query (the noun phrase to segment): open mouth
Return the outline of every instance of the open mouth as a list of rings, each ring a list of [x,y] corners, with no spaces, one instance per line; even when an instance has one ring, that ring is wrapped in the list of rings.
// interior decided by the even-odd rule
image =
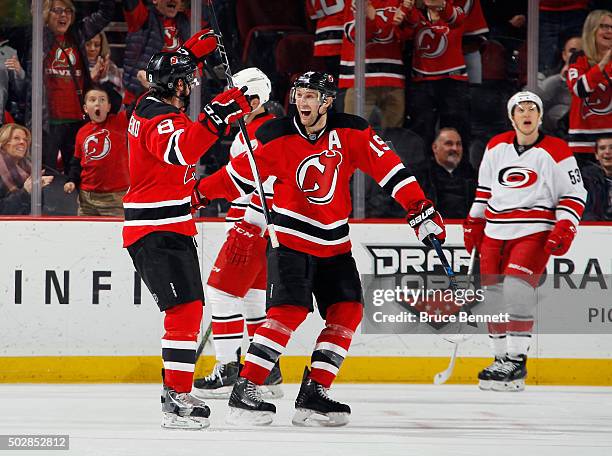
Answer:
[[[99,108],[96,108],[94,111],[94,115],[95,117],[99,117],[101,114],[101,112]]]
[[[173,2],[168,2],[166,6],[167,9],[172,11],[172,12],[176,11],[177,7],[177,3]]]
[[[57,21],[59,22],[58,23],[59,27],[63,28],[68,26],[68,21],[64,20],[66,19],[61,19]]]
[[[308,109],[300,109],[299,112],[301,116],[306,117],[310,116],[310,115],[312,111]]]

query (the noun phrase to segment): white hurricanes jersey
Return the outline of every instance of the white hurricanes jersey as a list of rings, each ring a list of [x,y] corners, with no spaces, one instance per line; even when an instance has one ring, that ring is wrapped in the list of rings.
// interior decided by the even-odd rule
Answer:
[[[516,135],[513,130],[496,136],[489,141],[479,171],[479,180],[475,200],[469,216],[487,219],[485,234],[492,238],[505,240],[518,238],[535,233],[552,229],[558,220],[567,219],[577,226],[584,210],[587,193],[583,185],[581,176],[577,163],[566,142],[557,138],[541,135],[537,143],[531,147],[520,152],[521,148],[515,142]]]

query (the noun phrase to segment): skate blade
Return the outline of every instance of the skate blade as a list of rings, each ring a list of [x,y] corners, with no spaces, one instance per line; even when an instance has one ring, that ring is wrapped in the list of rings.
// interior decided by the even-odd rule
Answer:
[[[492,383],[494,383],[490,380],[479,380],[479,382],[478,386],[480,390],[487,391],[492,389]]]
[[[205,389],[201,389],[193,387],[191,393],[195,396],[199,398],[208,399],[229,399],[231,392],[233,388],[233,384],[228,386],[222,387],[212,390]]]
[[[525,382],[524,378],[519,380],[515,380],[510,382],[494,381],[491,388],[493,391],[500,392],[519,392],[525,390]]]
[[[187,416],[183,417],[172,413],[164,412],[162,418],[161,427],[167,429],[199,430],[210,426],[210,422],[208,418]]]
[[[263,426],[271,424],[274,417],[274,413],[267,411],[254,411],[231,407],[230,408],[225,420],[227,424],[238,426]]]
[[[259,387],[263,399],[279,399],[284,397],[284,393],[280,385],[263,385]]]
[[[312,410],[304,409],[297,409],[292,420],[292,424],[296,426],[317,427],[339,427],[348,424],[350,415],[346,413],[335,413],[321,414]]]

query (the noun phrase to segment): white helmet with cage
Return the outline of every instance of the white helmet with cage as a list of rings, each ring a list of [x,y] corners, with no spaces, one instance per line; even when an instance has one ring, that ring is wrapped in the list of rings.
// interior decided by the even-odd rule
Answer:
[[[245,86],[247,87],[246,96],[257,96],[260,101],[260,105],[262,105],[270,99],[271,89],[271,83],[268,77],[259,69],[255,67],[251,67],[242,70],[233,75],[232,79],[235,86],[239,88]]]
[[[539,123],[541,126],[543,115],[543,105],[542,101],[540,97],[534,93],[529,91],[522,91],[515,94],[508,100],[507,107],[508,117],[514,126],[514,122],[512,117],[513,115],[514,108],[518,105],[523,102],[533,102],[537,106],[539,113]]]

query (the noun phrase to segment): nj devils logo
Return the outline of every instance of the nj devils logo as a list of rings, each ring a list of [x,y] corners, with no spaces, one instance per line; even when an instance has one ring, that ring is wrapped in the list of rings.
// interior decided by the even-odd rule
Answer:
[[[184,184],[186,184],[192,180],[195,181],[197,180],[196,175],[196,165],[188,165],[186,168],[184,178]]]
[[[104,158],[110,153],[111,147],[111,143],[108,129],[103,129],[87,137],[84,142],[84,153],[87,161],[92,160],[99,160]]]
[[[590,94],[582,105],[582,113],[581,111],[582,118],[586,118],[592,115],[597,115],[604,116],[612,113],[612,90],[608,87],[602,84],[598,84],[593,93]]]
[[[513,167],[508,167],[501,170],[498,175],[498,180],[501,185],[505,187],[519,189],[528,187],[534,184],[537,180],[537,173],[533,170],[528,168],[515,166]]]
[[[342,156],[340,152],[333,150],[327,150],[319,154],[309,156],[302,161],[297,170],[296,176],[296,180],[299,187],[304,193],[310,202],[316,204],[326,204],[332,200],[335,192],[339,171],[339,166],[342,161]]]
[[[417,45],[417,49],[421,51],[424,58],[435,58],[441,56],[446,50],[448,46],[448,40],[447,35],[449,32],[449,28],[445,26],[433,26],[430,28],[425,28],[420,31],[415,38]]]
[[[179,47],[178,34],[176,27],[172,26],[169,26],[164,28],[164,51],[174,51]]]

